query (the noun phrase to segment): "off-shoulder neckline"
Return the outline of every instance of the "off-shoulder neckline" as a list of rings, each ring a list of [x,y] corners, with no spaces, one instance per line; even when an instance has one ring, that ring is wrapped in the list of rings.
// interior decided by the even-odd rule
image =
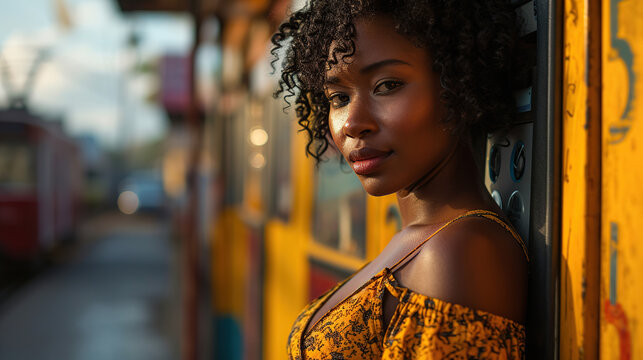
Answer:
[[[433,311],[434,310],[441,312],[448,312],[448,308],[458,308],[468,312],[471,311],[496,318],[502,322],[516,327],[521,330],[524,330],[525,325],[517,321],[495,313],[475,308],[454,302],[452,302],[435,297],[426,295],[405,287],[399,285],[399,283],[392,272],[387,267],[384,270],[383,278],[384,282],[388,282],[392,287],[399,291],[397,294],[390,293],[398,299],[402,303],[413,303],[417,305],[422,305],[427,304],[427,300],[434,303]]]
[[[517,321],[498,314],[483,310],[474,308],[461,304],[441,299],[414,291],[406,287],[400,286],[393,272],[387,267],[385,267],[346,297],[335,305],[324,314],[307,330],[306,330],[313,316],[328,300],[337,290],[352,278],[352,275],[339,283],[325,294],[316,300],[316,304],[309,310],[310,314],[303,327],[302,338],[309,335],[323,319],[327,317],[344,303],[360,293],[374,281],[381,277],[384,282],[389,283],[393,288],[397,289],[397,294],[390,292],[400,303],[413,303],[417,305],[427,304],[426,299],[436,304],[434,310],[439,311],[443,311],[449,308],[459,308],[466,311],[473,311],[491,316],[520,329],[524,329],[524,325]],[[369,264],[370,262],[365,265],[362,268]]]
[[[448,314],[450,309],[460,309],[467,313],[473,312],[480,316],[486,316],[506,325],[509,328],[513,328],[518,331],[525,331],[525,325],[504,316],[487,311],[448,301],[416,292],[406,287],[400,286],[392,271],[387,267],[385,267],[361,286],[325,313],[312,325],[308,331],[306,330],[313,316],[334,293],[349,280],[353,277],[352,276],[345,279],[327,292],[313,301],[311,308],[307,310],[308,314],[307,318],[301,328],[299,337],[294,339],[298,342],[298,352],[302,354],[304,341],[316,328],[325,318],[333,314],[340,306],[360,293],[375,281],[381,278],[382,282],[379,286],[384,287],[386,283],[398,290],[397,294],[390,293],[397,298],[400,304],[409,303],[418,306],[424,306],[427,304],[432,304],[430,310],[445,314]],[[398,305],[395,311],[397,313],[402,307]],[[379,288],[375,291],[388,291]],[[380,326],[384,328],[383,322]]]
[[[308,329],[311,321],[317,312],[332,296],[339,289],[370,263],[370,261],[365,264],[350,276],[339,283],[323,295],[314,300],[310,307],[307,311],[308,315],[304,322],[298,335],[300,337],[295,339],[298,343],[298,352],[302,352],[304,338],[311,334],[321,321],[327,317],[344,303],[352,298],[369,286],[372,282],[380,277],[404,293],[410,295],[405,299],[398,298],[401,303],[404,299],[407,303],[411,299],[418,299],[429,300],[436,304],[440,304],[440,309],[447,308],[460,308],[467,311],[473,311],[479,314],[485,314],[520,330],[524,332],[524,325],[516,321],[500,315],[486,311],[472,308],[467,306],[428,296],[400,286],[394,276],[394,272],[397,266],[405,260],[421,246],[442,230],[454,222],[460,219],[471,216],[491,216],[496,219],[498,223],[511,233],[521,246],[528,262],[529,261],[526,246],[518,234],[497,214],[493,212],[485,210],[472,210],[450,221],[436,231],[419,245],[396,263],[392,268],[386,267],[381,270],[367,281],[319,317],[313,325]]]

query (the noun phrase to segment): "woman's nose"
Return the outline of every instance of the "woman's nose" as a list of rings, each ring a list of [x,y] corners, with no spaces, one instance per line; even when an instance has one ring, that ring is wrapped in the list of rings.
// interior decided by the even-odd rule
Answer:
[[[368,134],[377,130],[377,123],[371,113],[367,103],[360,101],[354,101],[347,105],[349,107],[347,117],[342,129],[344,135],[350,138],[360,138]]]

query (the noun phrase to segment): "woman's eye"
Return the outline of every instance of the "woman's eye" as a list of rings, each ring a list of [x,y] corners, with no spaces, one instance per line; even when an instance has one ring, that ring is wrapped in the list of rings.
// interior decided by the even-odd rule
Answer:
[[[347,104],[349,100],[349,99],[348,95],[340,93],[336,93],[329,96],[329,101],[332,107],[334,108],[338,108],[343,106]]]
[[[398,81],[390,80],[385,80],[387,81],[383,81],[376,85],[374,92],[376,94],[385,94],[398,88],[404,85],[402,82]]]

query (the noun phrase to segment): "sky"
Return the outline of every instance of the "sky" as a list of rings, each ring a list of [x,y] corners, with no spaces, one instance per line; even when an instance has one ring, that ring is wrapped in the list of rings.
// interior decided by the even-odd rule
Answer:
[[[64,127],[73,135],[93,135],[106,147],[115,147],[156,139],[163,136],[168,127],[168,120],[159,105],[144,100],[159,84],[153,75],[137,74],[131,70],[138,61],[145,62],[165,54],[186,54],[192,43],[191,23],[188,16],[180,14],[122,14],[115,0],[0,0],[0,61],[0,68],[10,74],[9,86],[6,81],[0,82],[0,108],[7,106],[8,92],[18,92],[24,86],[26,75],[40,52],[45,54],[28,98],[30,109],[45,116],[63,119]],[[67,28],[57,15],[57,5],[63,4],[71,24]],[[140,37],[140,44],[136,50],[127,45],[133,31]]]

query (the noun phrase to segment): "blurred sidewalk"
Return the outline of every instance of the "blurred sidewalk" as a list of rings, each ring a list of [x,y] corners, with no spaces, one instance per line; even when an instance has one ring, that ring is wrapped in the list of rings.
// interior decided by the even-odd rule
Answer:
[[[62,252],[62,262],[33,279],[3,304],[0,310],[0,360],[113,360],[178,359],[179,315],[178,263],[176,252],[170,238],[171,230],[165,221],[152,217],[120,215],[116,213],[108,213],[93,218],[85,222],[79,230],[79,241],[74,251]]]

